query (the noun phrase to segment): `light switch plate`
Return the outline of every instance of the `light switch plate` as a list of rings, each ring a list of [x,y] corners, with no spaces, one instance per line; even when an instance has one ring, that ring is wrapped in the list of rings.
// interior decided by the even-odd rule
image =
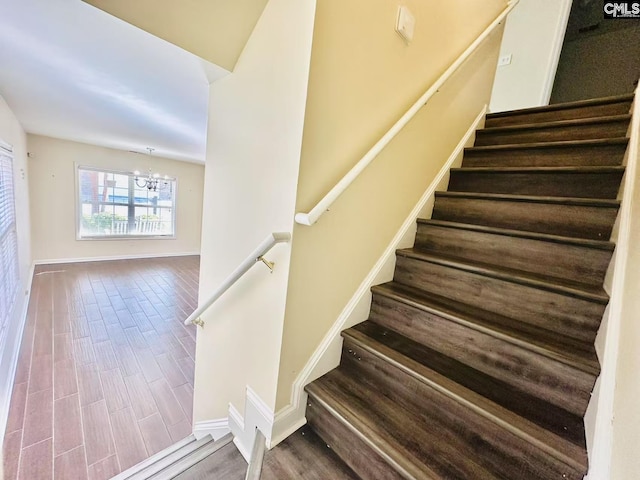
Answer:
[[[406,42],[410,42],[413,39],[415,27],[415,18],[408,8],[405,6],[400,6],[398,11],[398,15],[396,27],[396,30],[399,35],[404,38]]]

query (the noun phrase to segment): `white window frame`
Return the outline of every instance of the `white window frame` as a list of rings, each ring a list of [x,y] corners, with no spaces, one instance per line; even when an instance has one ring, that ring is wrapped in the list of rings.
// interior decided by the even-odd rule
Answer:
[[[75,194],[76,216],[76,240],[83,241],[110,240],[175,240],[177,237],[177,210],[178,180],[174,177],[166,177],[166,180],[174,182],[172,214],[173,233],[160,235],[156,234],[141,234],[131,235],[127,234],[119,235],[81,235],[82,217],[82,208],[80,182],[80,170],[125,175],[132,177],[136,176],[133,172],[75,163]],[[127,202],[127,207],[131,207]],[[134,202],[133,208],[136,207]]]
[[[4,192],[0,192],[5,194],[9,193],[10,197],[5,199],[0,205],[4,204],[4,208],[0,212],[0,293],[4,298],[0,303],[0,354],[4,349],[4,345],[10,322],[17,304],[17,296],[20,285],[19,258],[16,219],[15,192],[15,178],[13,168],[13,148],[0,140],[0,186]],[[7,251],[11,255],[4,256]]]

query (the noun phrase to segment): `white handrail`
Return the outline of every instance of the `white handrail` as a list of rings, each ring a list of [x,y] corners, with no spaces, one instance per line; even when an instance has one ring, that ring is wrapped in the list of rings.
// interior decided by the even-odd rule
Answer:
[[[508,5],[501,13],[482,33],[435,82],[391,128],[362,158],[308,213],[296,213],[295,220],[298,224],[312,226],[329,208],[333,203],[350,185],[360,174],[381,152],[390,142],[418,112],[457,70],[475,51],[480,45],[504,19],[517,4],[520,0],[511,0]]]
[[[201,326],[205,325],[199,317],[256,263],[263,262],[273,271],[274,264],[266,260],[263,256],[274,246],[279,243],[285,243],[290,241],[291,235],[287,232],[275,232],[267,236],[253,252],[236,268],[214,292],[211,296],[194,311],[185,321],[185,325],[195,324]]]

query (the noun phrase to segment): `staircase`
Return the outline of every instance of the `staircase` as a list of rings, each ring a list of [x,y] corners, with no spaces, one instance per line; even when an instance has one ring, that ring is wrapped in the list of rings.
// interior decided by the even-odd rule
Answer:
[[[233,439],[230,434],[216,441],[209,435],[199,439],[192,435],[176,443],[138,464],[111,478],[111,480],[168,480],[176,478],[187,478],[192,477],[189,472],[192,467],[202,461],[213,456],[227,445],[231,443]]]
[[[369,320],[343,332],[344,344],[340,366],[306,387],[308,394],[307,425],[267,454],[262,478],[349,479],[582,479],[588,468],[583,419],[599,369],[593,343],[609,298],[601,286],[615,246],[609,240],[620,203],[616,200],[623,172],[632,95],[487,115],[486,128],[477,132],[476,146],[466,150],[461,168],[452,169],[448,191],[437,193],[432,218],[419,220],[414,248],[398,251],[394,281],[374,287]]]

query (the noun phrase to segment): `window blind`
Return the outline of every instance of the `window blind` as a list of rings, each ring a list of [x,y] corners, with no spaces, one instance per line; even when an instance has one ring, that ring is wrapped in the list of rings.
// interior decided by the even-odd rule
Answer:
[[[0,148],[0,346],[4,346],[9,319],[14,307],[19,284],[17,235],[16,229],[14,185],[13,179],[12,156]]]

